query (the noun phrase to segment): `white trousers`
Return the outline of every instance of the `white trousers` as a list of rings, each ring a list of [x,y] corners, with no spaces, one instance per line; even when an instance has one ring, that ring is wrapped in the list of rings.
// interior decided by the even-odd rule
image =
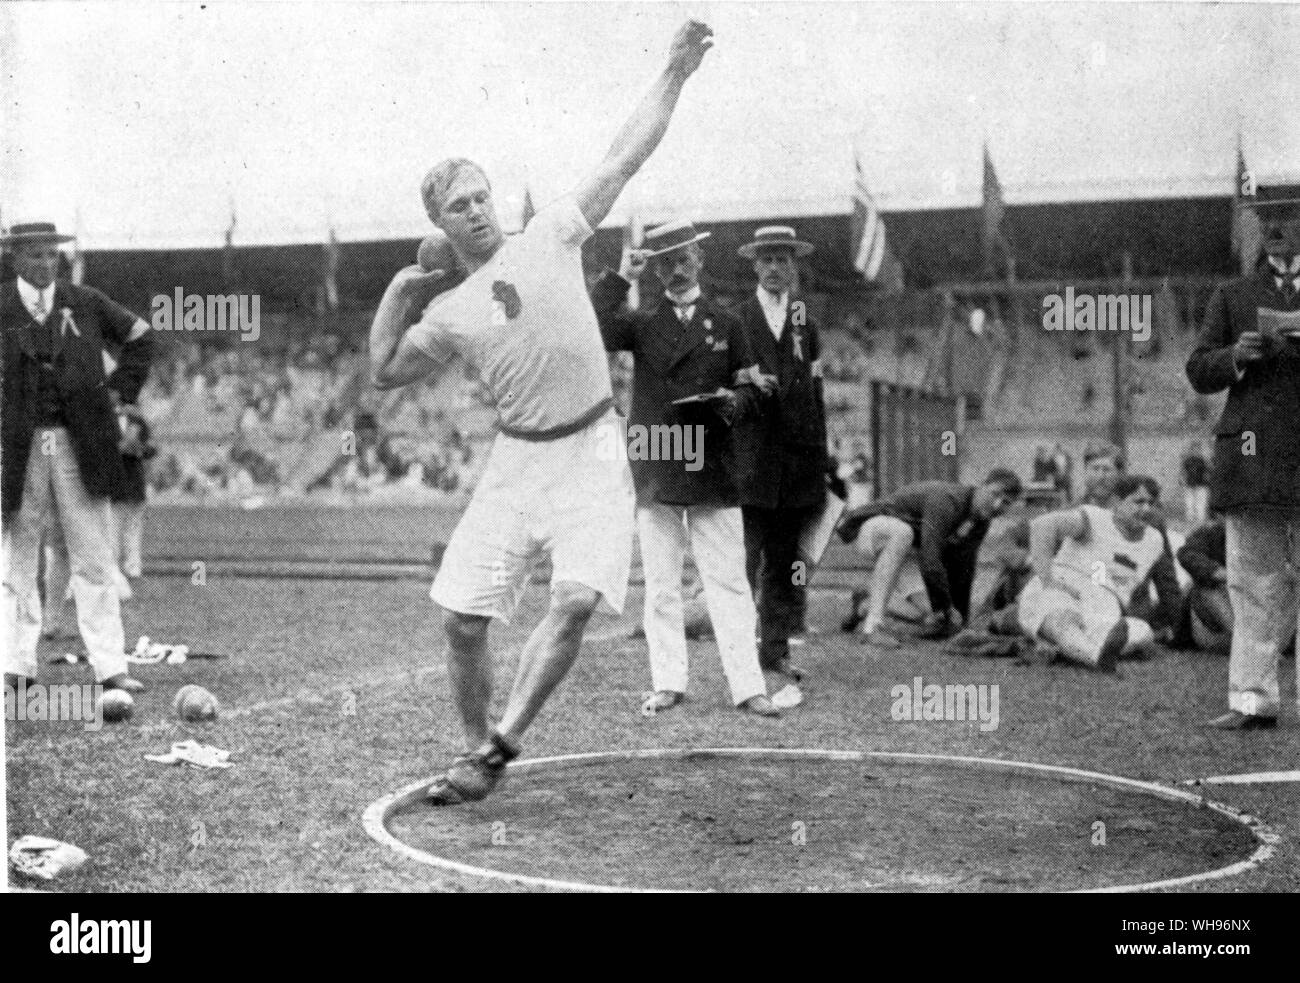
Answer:
[[[1279,667],[1281,650],[1297,627],[1296,569],[1300,566],[1300,514],[1287,515],[1253,510],[1229,512],[1226,521],[1227,586],[1234,616],[1229,665],[1229,707],[1243,713],[1276,717],[1280,708]]]
[[[142,559],[141,555],[145,502],[114,502],[111,506],[112,534],[111,539],[120,571],[126,577],[140,577],[142,573]]]
[[[682,583],[685,554],[688,542],[700,577],[722,664],[736,706],[767,690],[759,664],[755,636],[756,612],[746,573],[742,509],[707,506],[678,507],[652,503],[638,505],[636,514],[645,581],[644,627],[649,651],[653,689],[685,693],[688,686],[688,656],[683,617]]]
[[[65,626],[76,621],[74,598],[71,588],[71,571],[67,545],[57,514],[47,516],[48,523],[44,537],[44,555],[45,567],[44,584],[43,631],[48,636],[62,635]],[[144,503],[111,503],[109,511],[109,540],[115,559],[113,578],[120,602],[129,601],[134,594],[126,576],[140,577],[142,567],[140,556]]]
[[[35,431],[27,466],[21,507],[3,533],[5,621],[9,635],[5,649],[5,672],[37,677],[37,651],[42,615],[38,578],[42,533],[49,522],[57,523],[67,544],[79,628],[97,683],[126,671],[124,631],[115,581],[116,564],[109,535],[109,500],[87,495],[67,432],[62,428],[39,428]]]

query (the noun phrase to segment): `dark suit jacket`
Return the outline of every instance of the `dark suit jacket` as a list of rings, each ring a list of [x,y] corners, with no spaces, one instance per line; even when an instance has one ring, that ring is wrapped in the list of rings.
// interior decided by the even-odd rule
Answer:
[[[944,481],[925,481],[902,487],[886,498],[861,506],[845,516],[845,521],[860,524],[875,516],[887,515],[905,522],[912,528],[914,547],[932,609],[940,613],[954,607],[968,622],[970,597],[975,576],[979,549],[989,529],[989,522],[974,512],[972,507],[974,492],[972,487]]]
[[[1177,559],[1196,584],[1202,586],[1222,586],[1215,578],[1215,574],[1226,567],[1226,523],[1221,519],[1215,519],[1199,527],[1189,534],[1184,544],[1177,553]]]
[[[686,460],[641,460],[634,456],[630,462],[639,500],[680,506],[707,505],[735,507],[739,502],[732,450],[732,429],[713,411],[704,407],[684,411],[671,405],[674,400],[727,387],[738,392],[737,420],[742,418],[758,400],[750,384],[736,385],[736,375],[755,365],[746,335],[738,320],[701,294],[688,325],[682,325],[672,305],[661,295],[655,307],[630,311],[624,303],[630,284],[620,276],[606,271],[593,288],[592,299],[607,351],[631,351],[635,357],[629,427],[661,425],[704,426],[702,468],[688,471]]]
[[[821,354],[818,330],[812,319],[801,314],[792,299],[780,343],[773,336],[757,298],[751,295],[739,312],[761,372],[778,377],[778,393],[762,399],[756,412],[736,424],[737,462],[740,477],[742,505],[770,508],[812,508],[824,503],[829,462],[823,392],[818,360]]]
[[[37,416],[36,391],[39,371],[34,333],[53,326],[55,374],[72,446],[88,494],[105,498],[118,492],[125,479],[119,447],[120,431],[108,390],[114,387],[126,402],[135,402],[146,377],[152,349],[151,331],[133,341],[127,340],[138,318],[93,288],[75,286],[62,280],[56,282],[53,306],[45,327],[32,321],[13,280],[0,284],[0,331],[3,335],[3,364],[0,368],[0,452],[4,461],[0,487],[4,517],[9,517],[19,509]],[[106,341],[120,347],[117,367],[111,379],[106,378],[102,352]],[[65,308],[77,330],[61,330]]]
[[[1260,507],[1282,510],[1300,509],[1300,439],[1297,432],[1297,414],[1300,407],[1300,342],[1280,342],[1276,353],[1262,361],[1247,365],[1241,380],[1236,377],[1231,348],[1242,333],[1258,330],[1258,310],[1300,311],[1300,299],[1285,300],[1275,288],[1268,268],[1263,265],[1254,277],[1232,279],[1217,290],[1207,310],[1197,346],[1187,362],[1187,375],[1196,392],[1207,394],[1228,390],[1227,402],[1215,429],[1215,446],[1210,484],[1212,507],[1221,510]]]

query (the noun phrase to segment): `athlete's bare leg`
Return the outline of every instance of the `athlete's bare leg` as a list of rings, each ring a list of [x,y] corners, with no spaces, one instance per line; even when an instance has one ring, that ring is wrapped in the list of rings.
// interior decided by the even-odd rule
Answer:
[[[585,629],[599,601],[599,592],[574,582],[560,582],[553,585],[550,608],[526,643],[509,701],[498,727],[498,733],[516,745],[551,693],[569,671],[577,658]]]
[[[475,749],[488,740],[489,732],[487,715],[493,689],[493,665],[487,643],[489,617],[447,611],[444,618],[444,626],[449,641],[448,674],[454,700],[460,713],[465,734],[467,749]]]

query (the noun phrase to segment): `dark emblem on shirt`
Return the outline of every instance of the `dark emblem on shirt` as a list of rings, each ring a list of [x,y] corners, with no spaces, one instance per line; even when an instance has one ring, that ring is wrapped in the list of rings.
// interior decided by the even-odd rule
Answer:
[[[495,280],[492,285],[493,299],[502,304],[508,319],[513,319],[519,316],[522,310],[522,302],[517,290],[513,284],[500,280]]]

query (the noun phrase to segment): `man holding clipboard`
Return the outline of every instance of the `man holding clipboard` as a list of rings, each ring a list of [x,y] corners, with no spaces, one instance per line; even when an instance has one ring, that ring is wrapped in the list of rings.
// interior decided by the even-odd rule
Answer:
[[[637,494],[636,520],[645,580],[644,628],[650,659],[653,690],[642,703],[642,712],[650,716],[679,705],[687,690],[688,664],[683,611],[682,574],[688,541],[704,587],[704,595],[733,702],[739,709],[762,716],[780,715],[768,697],[755,642],[755,609],[746,576],[743,522],[732,456],[731,423],[755,412],[763,390],[773,390],[776,380],[754,378],[755,361],[742,325],[701,291],[699,281],[707,232],[698,233],[688,221],[663,224],[647,233],[643,249],[628,251],[619,276],[608,271],[594,286],[592,299],[606,348],[635,354],[627,446]],[[625,303],[631,285],[651,262],[664,291],[644,310],[631,310]]]

